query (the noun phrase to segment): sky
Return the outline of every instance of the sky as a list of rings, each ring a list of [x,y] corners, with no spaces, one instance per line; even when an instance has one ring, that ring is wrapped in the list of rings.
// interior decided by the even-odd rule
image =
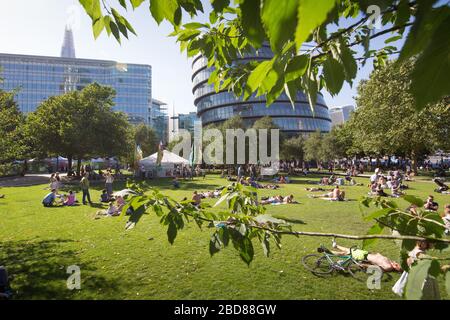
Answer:
[[[0,52],[5,53],[55,56],[59,56],[66,23],[72,25],[74,36],[76,56],[82,58],[111,60],[126,63],[135,63],[148,64],[152,66],[152,97],[168,103],[171,114],[175,105],[175,113],[185,113],[196,110],[193,101],[191,74],[191,61],[186,57],[186,53],[181,53],[179,47],[174,38],[167,36],[173,29],[167,22],[163,22],[159,27],[151,17],[148,9],[144,5],[133,12],[131,7],[126,16],[137,32],[138,36],[131,35],[129,40],[124,39],[121,45],[113,38],[109,38],[105,31],[96,41],[93,37],[90,18],[86,15],[77,0],[0,0]],[[352,89],[347,83],[337,96],[331,97],[328,93],[323,92],[328,107],[346,105],[355,105],[354,99],[357,83],[362,79],[367,78],[372,70],[372,62],[360,69]],[[117,7],[118,1],[108,1]],[[208,6],[207,1],[202,1]]]

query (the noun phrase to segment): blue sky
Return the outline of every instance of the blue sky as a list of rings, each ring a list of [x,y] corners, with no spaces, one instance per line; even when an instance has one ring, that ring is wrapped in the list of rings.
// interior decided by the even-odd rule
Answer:
[[[121,45],[104,33],[97,40],[93,38],[90,19],[82,10],[77,0],[0,0],[0,52],[8,53],[59,56],[63,38],[64,28],[68,21],[73,24],[76,52],[77,57],[81,58],[104,59],[122,62],[151,64],[153,72],[153,97],[162,100],[169,104],[171,110],[174,103],[176,111],[181,113],[194,111],[191,78],[191,64],[185,53],[181,53],[175,39],[166,36],[172,31],[170,24],[163,22],[159,27],[152,19],[147,8],[143,6],[134,12],[130,11],[127,16],[137,32],[138,36],[131,36],[129,40],[124,40]],[[354,104],[353,98],[356,94],[356,86],[360,79],[367,78],[373,68],[370,60],[367,65],[359,70],[353,89],[345,84],[340,94],[334,97],[324,92],[326,103],[331,106]]]

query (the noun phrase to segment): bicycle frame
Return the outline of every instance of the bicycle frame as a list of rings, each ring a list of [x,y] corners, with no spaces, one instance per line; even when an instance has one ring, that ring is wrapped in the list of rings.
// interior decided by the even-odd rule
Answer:
[[[350,255],[340,255],[332,254],[325,252],[324,251],[324,255],[328,261],[329,261],[331,266],[335,269],[343,271],[345,271],[345,267],[351,262],[359,265],[359,263],[353,259],[354,258]],[[338,258],[343,260],[337,262],[333,261],[332,257]]]

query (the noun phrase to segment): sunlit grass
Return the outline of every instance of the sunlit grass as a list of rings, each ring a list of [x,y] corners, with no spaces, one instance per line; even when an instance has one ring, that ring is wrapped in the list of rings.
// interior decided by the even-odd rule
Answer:
[[[281,251],[272,246],[270,258],[265,258],[259,244],[255,242],[255,259],[249,267],[241,261],[236,251],[230,247],[210,258],[208,247],[211,230],[206,227],[201,231],[193,222],[179,233],[174,245],[169,245],[165,229],[154,214],[144,216],[134,230],[124,231],[126,218],[105,218],[94,221],[93,216],[98,209],[87,206],[56,208],[42,208],[41,201],[46,192],[44,185],[29,187],[4,188],[0,191],[7,197],[0,200],[0,264],[6,265],[15,278],[12,284],[18,299],[397,299],[390,289],[400,275],[394,273],[391,278],[385,277],[380,290],[368,290],[366,285],[344,275],[338,275],[325,279],[316,277],[306,271],[300,264],[301,257],[316,250],[321,243],[330,244],[329,238],[283,236]],[[293,194],[300,204],[267,207],[269,214],[292,221],[295,230],[360,234],[364,234],[371,224],[362,220],[357,200],[367,192],[367,186],[343,187],[351,201],[338,203],[308,198],[304,188],[311,185],[309,180],[319,181],[317,177],[302,177],[276,191],[262,190],[258,195]],[[203,191],[227,184],[226,180],[209,175],[205,180],[201,179],[190,182],[182,182],[181,189],[173,190],[169,180],[151,181],[154,185],[177,200],[191,196],[194,190]],[[66,287],[66,268],[71,265],[81,266],[82,290],[69,291]],[[407,193],[425,198],[435,187],[430,181],[410,182],[411,189]],[[398,249],[392,241],[378,241],[372,249],[398,260]],[[449,195],[434,195],[442,208],[449,200]],[[98,201],[101,187],[91,191],[94,200]],[[361,243],[342,240],[340,244],[349,246]],[[358,182],[367,183],[367,179],[357,178]],[[407,203],[399,199],[400,204],[406,207]],[[215,200],[208,200],[212,205]]]

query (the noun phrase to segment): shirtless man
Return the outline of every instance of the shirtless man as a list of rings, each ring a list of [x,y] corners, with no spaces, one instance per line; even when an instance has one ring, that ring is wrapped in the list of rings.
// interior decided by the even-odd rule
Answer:
[[[334,191],[325,194],[319,195],[309,195],[309,197],[314,198],[323,198],[332,200],[337,201],[344,201],[345,197],[345,191],[341,191],[339,188],[339,186],[337,186],[332,190]]]
[[[333,246],[334,250],[331,250],[333,254],[340,255],[348,255],[352,254],[353,258],[357,260],[364,260],[369,262],[370,264],[378,266],[385,272],[398,271],[402,271],[400,264],[394,261],[393,261],[379,253],[370,253],[367,251],[359,249],[352,249],[337,245],[335,241],[333,241]]]

